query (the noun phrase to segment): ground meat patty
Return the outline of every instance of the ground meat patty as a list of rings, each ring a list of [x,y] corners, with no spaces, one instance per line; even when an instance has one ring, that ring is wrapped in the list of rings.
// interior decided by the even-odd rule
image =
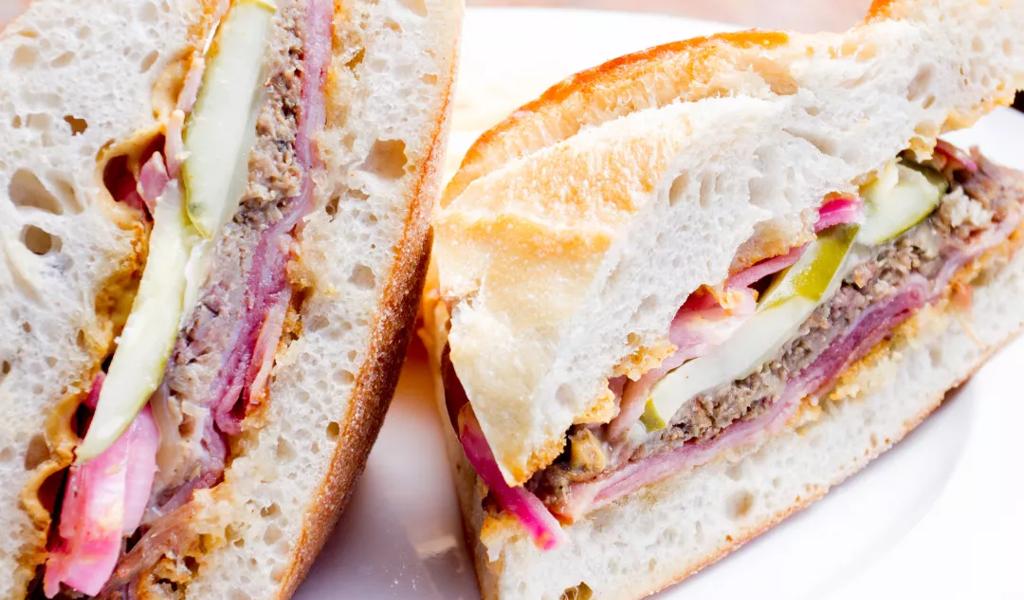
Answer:
[[[571,460],[573,443],[603,434],[601,426],[575,427],[569,433],[568,451],[549,467],[535,475],[527,485],[549,504],[559,502],[571,483],[589,480],[604,472],[613,471],[623,464],[678,447],[685,443],[710,439],[735,422],[758,417],[780,397],[789,379],[810,365],[871,306],[877,305],[894,296],[914,273],[935,281],[950,257],[964,250],[969,240],[1004,220],[1024,202],[1024,174],[991,163],[974,152],[980,168],[975,174],[939,161],[928,166],[941,171],[950,183],[950,189],[932,216],[899,238],[876,249],[873,255],[852,268],[833,297],[817,309],[801,327],[797,336],[781,349],[779,356],[748,377],[716,388],[685,404],[671,421],[671,425],[608,464],[597,461],[574,465]]]

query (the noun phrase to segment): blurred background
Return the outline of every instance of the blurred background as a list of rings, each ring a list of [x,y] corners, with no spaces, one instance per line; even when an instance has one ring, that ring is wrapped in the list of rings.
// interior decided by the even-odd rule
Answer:
[[[749,27],[780,28],[812,31],[817,30],[844,30],[863,17],[872,0],[785,0],[780,2],[767,0],[467,0],[469,6],[498,6],[581,8],[654,12],[733,23]]]

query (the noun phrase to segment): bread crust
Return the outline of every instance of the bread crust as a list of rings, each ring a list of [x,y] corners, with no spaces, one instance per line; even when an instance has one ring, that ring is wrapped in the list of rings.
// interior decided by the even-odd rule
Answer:
[[[574,75],[548,89],[538,98],[517,109],[506,119],[481,135],[466,153],[458,171],[444,191],[442,206],[446,205],[474,181],[505,164],[540,148],[568,138],[585,128],[640,110],[664,106],[675,101],[693,101],[709,95],[705,89],[694,90],[690,83],[707,79],[711,62],[731,49],[768,48],[785,43],[789,38],[788,33],[751,30],[716,34],[669,43],[619,57]],[[547,121],[558,126],[557,131],[545,130],[553,135],[531,138],[532,129],[544,126],[538,121]],[[655,94],[642,93],[657,83],[659,87]],[[681,68],[663,68],[667,65],[676,65]]]
[[[290,567],[283,578],[278,598],[284,600],[293,595],[325,543],[351,496],[354,484],[364,470],[367,458],[380,430],[394,393],[415,324],[430,260],[432,233],[429,225],[431,209],[437,195],[451,110],[452,87],[447,85],[441,103],[442,109],[434,129],[428,133],[430,150],[409,200],[403,236],[396,246],[394,263],[380,304],[367,358],[357,376],[357,382],[331,464],[328,477],[317,492],[309,511]],[[452,58],[448,75],[449,82],[454,81],[458,61]]]
[[[705,89],[696,84],[706,81],[714,68],[714,62],[734,50],[758,47],[767,49],[786,43],[791,38],[787,32],[748,30],[716,34],[668,43],[619,57],[573,75],[547,89],[541,96],[517,109],[504,120],[482,134],[467,151],[458,171],[444,192],[442,206],[446,205],[475,180],[529,153],[572,136],[585,127],[595,125],[638,110],[661,107],[676,101],[691,101],[729,93],[723,89]],[[874,0],[863,22],[889,19],[914,8],[912,0]],[[658,65],[677,65],[682,68],[660,69]],[[788,85],[783,77],[777,85]]]

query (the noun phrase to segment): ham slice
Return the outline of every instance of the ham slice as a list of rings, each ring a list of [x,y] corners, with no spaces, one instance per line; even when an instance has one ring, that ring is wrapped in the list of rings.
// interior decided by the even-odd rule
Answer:
[[[154,211],[158,200],[163,194],[170,180],[163,157],[159,152],[154,152],[141,168],[137,188],[138,195],[143,201],[151,216]]]
[[[786,254],[763,260],[731,276],[727,283],[727,288],[744,288],[752,285],[771,275],[775,274],[796,263],[806,249],[806,245],[801,245],[793,248]]]
[[[943,140],[938,140],[935,148],[935,152],[943,156],[955,165],[964,169],[973,174],[979,171],[979,165],[965,152]]]

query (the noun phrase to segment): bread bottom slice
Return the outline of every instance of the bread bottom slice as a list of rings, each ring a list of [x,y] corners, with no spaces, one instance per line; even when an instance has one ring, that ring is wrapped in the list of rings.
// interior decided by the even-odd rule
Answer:
[[[585,598],[587,588],[595,599],[636,598],[652,594],[699,571],[826,494],[829,489],[851,476],[909,433],[940,405],[948,392],[965,381],[1024,325],[1024,251],[1007,257],[1013,243],[976,274],[970,306],[944,302],[927,307],[898,329],[890,342],[849,369],[818,410],[802,410],[787,429],[744,450],[730,452],[695,470],[683,472],[636,492],[566,528],[569,542],[543,553],[511,518],[487,516],[481,506],[482,488],[457,445],[450,444],[469,547],[473,549],[482,596],[487,600]],[[728,510],[737,495],[744,495],[747,511]]]

